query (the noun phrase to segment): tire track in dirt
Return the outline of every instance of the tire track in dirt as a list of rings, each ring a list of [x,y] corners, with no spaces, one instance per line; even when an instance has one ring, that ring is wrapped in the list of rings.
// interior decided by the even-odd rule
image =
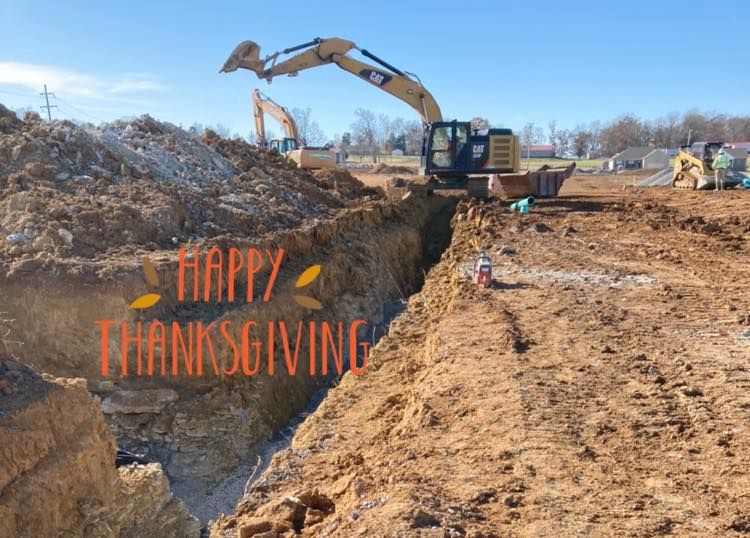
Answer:
[[[280,524],[283,498],[318,491],[335,503],[335,510],[318,523],[305,524],[304,531],[313,536],[656,536],[737,536],[750,531],[750,458],[748,341],[742,335],[749,325],[750,298],[742,289],[750,276],[743,230],[750,222],[740,200],[723,200],[738,220],[723,219],[721,204],[700,205],[696,193],[604,191],[592,196],[543,201],[524,219],[509,214],[501,204],[468,204],[458,209],[452,245],[428,277],[423,291],[410,299],[409,308],[375,350],[371,369],[363,379],[346,379],[299,429],[289,452],[272,461],[270,476],[284,476],[262,490],[249,493],[235,518],[219,523],[216,536],[260,518]],[[469,283],[462,268],[480,248],[492,255],[500,282],[486,291]],[[705,224],[721,223],[719,234]],[[723,278],[708,276],[717,267]],[[693,218],[699,209],[703,223]]]

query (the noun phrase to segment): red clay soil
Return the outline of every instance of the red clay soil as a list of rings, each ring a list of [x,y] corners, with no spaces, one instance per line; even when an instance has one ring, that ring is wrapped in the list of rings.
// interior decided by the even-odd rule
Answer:
[[[373,351],[367,374],[359,379],[349,373],[298,430],[289,449],[279,454],[239,504],[237,515],[222,518],[212,529],[212,536],[458,536],[738,536],[750,532],[750,392],[750,304],[749,283],[750,192],[673,192],[667,189],[638,190],[613,184],[623,178],[570,179],[560,198],[540,201],[529,216],[512,215],[501,202],[458,207],[452,245],[429,274],[422,292],[411,298],[407,309]],[[482,290],[469,282],[465,269],[480,247],[491,255],[495,264],[495,287]]]

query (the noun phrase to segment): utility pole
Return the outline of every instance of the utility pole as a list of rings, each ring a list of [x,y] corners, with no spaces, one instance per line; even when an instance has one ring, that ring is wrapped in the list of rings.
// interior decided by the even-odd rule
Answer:
[[[46,84],[44,84],[44,92],[39,94],[45,98],[46,105],[39,107],[47,110],[48,120],[51,121],[51,108],[59,108],[55,105],[49,105],[49,96],[56,97],[54,93],[48,93]]]

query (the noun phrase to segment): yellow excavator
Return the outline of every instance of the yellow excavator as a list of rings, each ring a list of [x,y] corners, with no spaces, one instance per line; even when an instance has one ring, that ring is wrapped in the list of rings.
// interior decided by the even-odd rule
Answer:
[[[255,89],[252,94],[253,108],[258,146],[267,149],[273,149],[293,160],[299,168],[308,169],[333,169],[337,166],[336,152],[327,148],[322,148],[306,146],[302,146],[297,125],[291,113],[285,108]],[[265,130],[265,114],[269,114],[281,124],[285,134],[284,138],[267,141]]]
[[[517,173],[520,167],[520,147],[518,137],[509,129],[473,130],[469,121],[444,121],[438,104],[416,75],[400,70],[350,41],[337,38],[317,39],[277,52],[260,59],[260,46],[251,41],[244,41],[235,48],[219,72],[227,73],[242,68],[252,71],[260,78],[269,82],[277,75],[295,76],[303,70],[331,63],[400,99],[413,108],[420,116],[424,125],[424,137],[421,160],[420,173],[438,180],[429,182],[429,189],[444,188],[468,188],[472,195],[487,196],[488,176],[492,174]],[[346,53],[354,49],[380,66],[376,67],[363,62]],[[279,56],[296,53],[284,61],[278,62]]]

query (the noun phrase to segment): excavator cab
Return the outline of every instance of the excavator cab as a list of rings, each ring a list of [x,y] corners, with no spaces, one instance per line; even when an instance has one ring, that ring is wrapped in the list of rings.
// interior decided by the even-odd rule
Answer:
[[[433,122],[426,131],[421,167],[425,174],[436,174],[440,176],[457,172],[465,173],[471,168],[469,147],[468,147],[470,128],[470,123],[453,121],[454,122]]]
[[[292,138],[285,138],[281,139],[274,139],[270,141],[270,149],[274,149],[278,151],[281,155],[285,155],[289,152],[298,148],[296,140]]]
[[[464,178],[468,175],[485,174],[512,173],[518,172],[520,158],[517,138],[510,129],[498,128],[479,130],[472,129],[470,122],[433,122],[426,128],[420,172],[426,175],[434,175],[441,179],[457,179]]]

